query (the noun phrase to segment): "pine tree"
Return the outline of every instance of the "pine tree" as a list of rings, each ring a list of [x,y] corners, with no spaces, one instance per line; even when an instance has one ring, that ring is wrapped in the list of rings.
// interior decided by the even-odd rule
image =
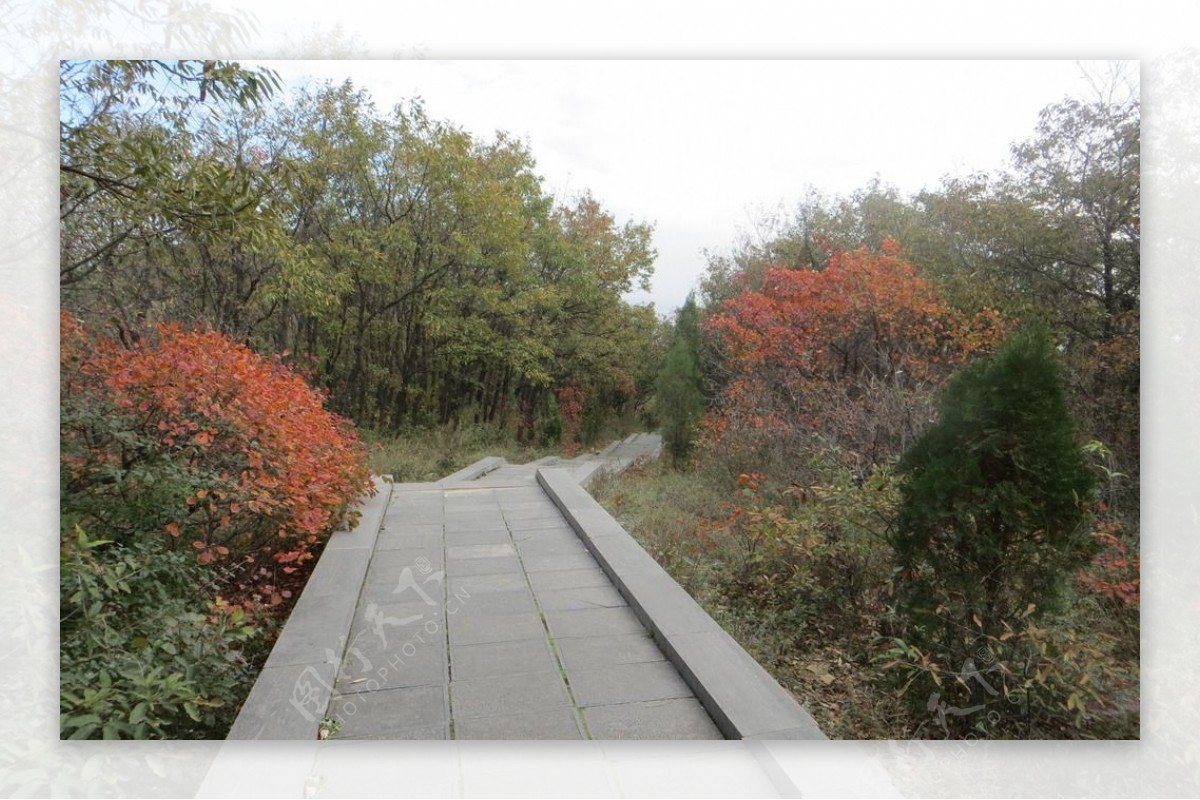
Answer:
[[[698,310],[693,296],[689,295],[677,318],[672,342],[656,382],[658,415],[661,421],[664,444],[676,468],[686,464],[693,448],[699,423],[708,405],[703,390],[699,361],[699,345]]]
[[[917,643],[952,669],[971,656],[972,642],[982,635],[997,637],[1028,614],[1031,604],[1038,612],[1053,608],[1060,599],[1063,580],[1088,561],[1092,544],[1085,525],[1095,481],[1075,440],[1074,426],[1066,407],[1057,354],[1044,328],[1028,328],[1012,333],[992,358],[974,363],[950,379],[941,401],[941,417],[902,458],[899,471],[906,477],[901,512],[892,542],[897,560],[897,608],[908,624],[907,642]]]

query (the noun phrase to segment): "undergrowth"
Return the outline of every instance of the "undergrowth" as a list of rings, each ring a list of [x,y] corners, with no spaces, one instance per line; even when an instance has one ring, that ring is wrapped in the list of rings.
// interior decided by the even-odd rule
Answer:
[[[806,707],[830,739],[947,738],[951,731],[941,720],[967,722],[976,738],[1137,738],[1138,728],[1137,608],[1118,597],[1094,591],[1093,581],[1080,580],[1066,612],[991,643],[990,652],[1004,654],[1005,663],[987,663],[983,654],[976,666],[998,693],[986,708],[956,707],[956,699],[972,676],[904,645],[902,621],[896,617],[892,587],[893,555],[885,537],[899,499],[897,478],[884,467],[863,480],[829,462],[812,465],[803,481],[780,483],[754,473],[732,482],[720,465],[701,465],[686,473],[661,462],[636,465],[620,476],[604,478],[593,486],[593,495],[718,623]],[[924,690],[926,679],[937,692]]]

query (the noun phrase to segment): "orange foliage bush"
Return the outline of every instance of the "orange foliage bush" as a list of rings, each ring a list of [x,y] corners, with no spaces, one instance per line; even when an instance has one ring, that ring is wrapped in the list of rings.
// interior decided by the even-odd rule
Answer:
[[[146,530],[158,529],[194,550],[201,564],[227,559],[268,599],[276,594],[267,564],[291,565],[312,558],[311,549],[340,522],[352,500],[372,488],[364,449],[350,423],[323,409],[323,397],[277,359],[264,358],[219,332],[163,323],[128,350],[113,339],[88,332],[78,320],[64,312],[61,317],[61,389],[64,411],[62,438],[64,492],[92,497],[93,503],[64,500],[64,504],[102,524],[107,536],[142,527],[114,504],[137,507]]]
[[[786,448],[791,437],[816,434],[834,448],[847,452],[858,467],[878,464],[898,453],[929,420],[933,412],[931,388],[972,353],[992,347],[1002,337],[1004,326],[995,313],[984,313],[969,319],[951,309],[903,256],[897,242],[885,239],[879,253],[863,248],[833,253],[824,270],[769,269],[759,290],[747,290],[727,302],[708,319],[706,328],[722,349],[728,377],[714,413],[705,423],[710,438],[724,448],[767,443]],[[758,452],[740,467],[757,467]]]

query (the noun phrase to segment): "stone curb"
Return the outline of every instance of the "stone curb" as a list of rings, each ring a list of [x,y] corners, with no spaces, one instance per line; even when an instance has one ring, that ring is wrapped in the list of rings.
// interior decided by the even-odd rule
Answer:
[[[536,471],[539,482],[675,666],[726,737],[732,739],[827,739],[805,709],[694,601],[692,597],[603,509],[566,469],[543,468]]]
[[[603,476],[611,476],[620,474],[638,459],[642,453],[631,458],[614,458],[613,454],[622,446],[635,444],[638,440],[649,436],[649,434],[633,434],[625,440],[617,441],[611,444],[592,461],[577,468],[573,471],[577,481],[583,488],[590,489],[594,483]],[[656,447],[643,453],[656,459],[661,449],[661,442]]]
[[[329,703],[337,671],[344,654],[359,594],[345,591],[347,586],[361,587],[394,485],[376,476],[374,496],[361,498],[354,508],[362,514],[354,530],[339,529],[332,534],[226,739],[317,740],[319,724]]]
[[[499,457],[486,457],[442,479],[434,484],[434,488],[450,488],[458,484],[478,479],[489,472],[493,471],[506,464],[506,459]]]
[[[605,462],[598,460],[582,464],[571,471],[573,479],[581,486],[588,487],[594,482],[608,471]]]

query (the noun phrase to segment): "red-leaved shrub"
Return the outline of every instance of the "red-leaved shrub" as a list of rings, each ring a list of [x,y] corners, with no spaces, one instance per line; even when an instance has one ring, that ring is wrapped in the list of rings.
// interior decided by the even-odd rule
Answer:
[[[62,476],[64,525],[69,517],[113,539],[161,532],[196,552],[199,562],[230,564],[268,603],[275,593],[271,577],[277,564],[288,573],[294,564],[312,558],[310,550],[340,522],[353,499],[372,489],[364,449],[351,424],[323,408],[323,397],[277,359],[263,357],[219,332],[162,323],[131,347],[90,331],[65,311],[61,317]]]

